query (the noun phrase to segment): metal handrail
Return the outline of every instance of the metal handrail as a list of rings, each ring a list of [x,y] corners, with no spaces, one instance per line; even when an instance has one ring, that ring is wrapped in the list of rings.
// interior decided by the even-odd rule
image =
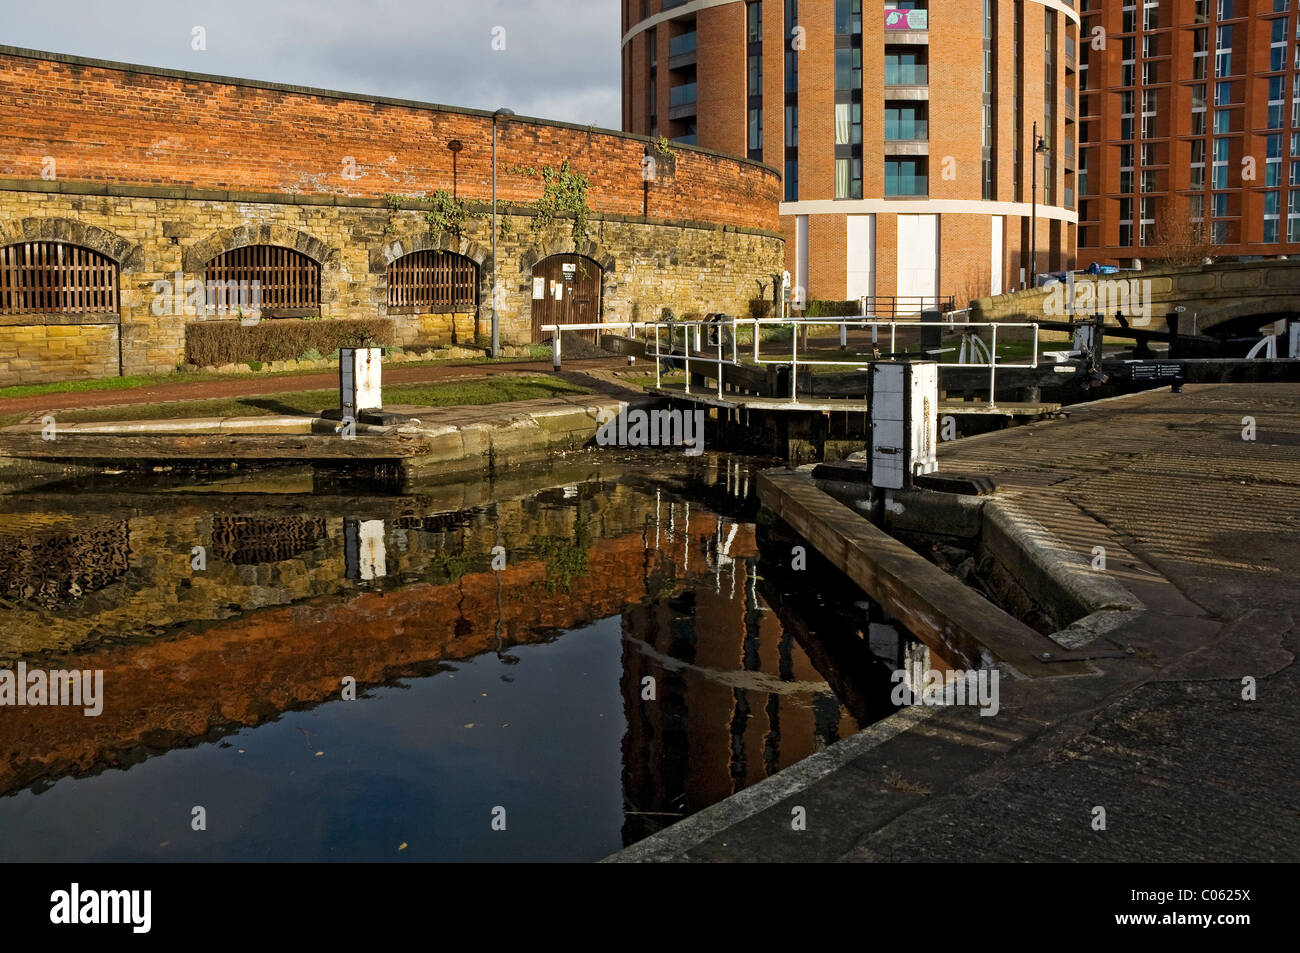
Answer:
[[[872,343],[877,343],[880,328],[889,328],[890,353],[897,353],[897,329],[937,329],[941,332],[960,332],[964,337],[958,361],[941,365],[948,368],[989,369],[989,404],[996,403],[996,375],[998,367],[1036,369],[1039,365],[1039,324],[1031,322],[974,322],[958,320],[961,315],[969,316],[969,309],[942,313],[938,320],[924,320],[920,318],[883,320],[862,316],[744,318],[730,317],[731,359],[723,358],[721,334],[716,341],[716,357],[701,354],[700,333],[702,327],[718,328],[728,326],[708,319],[632,321],[591,324],[544,325],[539,330],[554,333],[553,363],[558,370],[561,360],[561,336],[563,332],[608,329],[642,329],[646,339],[653,327],[655,340],[656,388],[662,385],[662,362],[665,356],[682,359],[686,373],[685,393],[690,394],[690,361],[713,365],[739,365],[736,329],[746,325],[753,327],[753,354],[751,360],[756,365],[791,365],[790,401],[798,400],[797,383],[799,366],[860,366],[870,362],[799,358],[798,349],[799,328],[811,326],[840,326],[841,348],[846,347],[848,327],[872,328]],[[1033,347],[1028,363],[999,363],[997,356],[997,334],[999,328],[1033,328]],[[760,355],[760,327],[791,326],[791,359],[763,359]],[[684,334],[683,354],[673,354],[675,331],[694,329],[694,357],[689,334]],[[980,328],[991,328],[991,339],[987,346],[978,337],[968,341],[970,331]],[[669,329],[669,353],[662,353],[660,330]],[[968,342],[972,359],[983,349],[989,360],[964,360]],[[717,393],[720,398],[723,393],[722,373],[720,369],[717,375]]]

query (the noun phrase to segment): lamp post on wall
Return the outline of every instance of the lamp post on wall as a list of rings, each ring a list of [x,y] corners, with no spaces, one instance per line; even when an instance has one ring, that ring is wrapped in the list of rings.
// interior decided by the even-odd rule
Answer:
[[[1044,139],[1038,136],[1036,120],[1033,124],[1032,138],[1035,144],[1032,162],[1032,201],[1031,224],[1031,250],[1029,282],[1031,288],[1037,287],[1036,252],[1036,233],[1038,181],[1037,171],[1038,165],[1038,156],[1047,154],[1049,150]]]
[[[448,142],[447,147],[452,154],[453,160],[453,199],[458,199],[457,178],[457,160],[459,152],[463,150],[463,144],[460,140],[454,139]]]
[[[497,127],[498,119],[507,119],[515,115],[514,111],[502,106],[492,114],[492,225],[491,248],[492,259],[491,310],[491,334],[490,357],[494,359],[498,357],[500,348],[499,321],[497,306],[497,203],[496,192],[497,170]]]

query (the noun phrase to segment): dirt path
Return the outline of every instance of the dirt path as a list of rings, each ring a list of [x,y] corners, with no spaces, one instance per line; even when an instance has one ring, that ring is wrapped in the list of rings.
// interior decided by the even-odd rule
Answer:
[[[0,400],[0,415],[115,406],[132,404],[269,395],[309,390],[337,389],[339,376],[335,369],[318,373],[272,377],[234,376],[227,380],[178,381],[120,390],[57,393]],[[407,366],[394,365],[383,368],[384,384],[422,383],[525,373],[552,372],[551,361],[532,361],[517,363]],[[625,358],[601,358],[592,360],[565,362],[566,369],[571,363],[574,369],[593,369],[625,367]]]

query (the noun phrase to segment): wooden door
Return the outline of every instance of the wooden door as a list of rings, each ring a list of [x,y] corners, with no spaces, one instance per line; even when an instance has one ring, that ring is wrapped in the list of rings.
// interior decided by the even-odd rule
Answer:
[[[553,255],[540,261],[533,267],[531,296],[532,340],[536,343],[551,338],[551,332],[542,332],[542,326],[554,324],[594,324],[600,322],[602,273],[600,266],[594,260],[575,254]],[[598,331],[573,332],[595,343]]]

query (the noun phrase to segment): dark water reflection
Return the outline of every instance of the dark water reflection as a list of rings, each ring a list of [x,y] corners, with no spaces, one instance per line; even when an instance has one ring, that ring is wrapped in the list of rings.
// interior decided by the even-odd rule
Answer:
[[[788,571],[789,541],[755,530],[754,462],[724,457],[615,456],[581,455],[545,468],[399,495],[357,487],[326,492],[310,470],[257,473],[199,484],[122,477],[0,494],[0,668],[102,669],[106,702],[99,718],[68,707],[0,707],[0,859],[595,860],[766,777],[890,712],[888,672],[920,649],[847,582],[813,558],[806,572]],[[207,830],[192,830],[194,807],[204,808]],[[342,699],[346,677],[357,680],[357,700]]]

